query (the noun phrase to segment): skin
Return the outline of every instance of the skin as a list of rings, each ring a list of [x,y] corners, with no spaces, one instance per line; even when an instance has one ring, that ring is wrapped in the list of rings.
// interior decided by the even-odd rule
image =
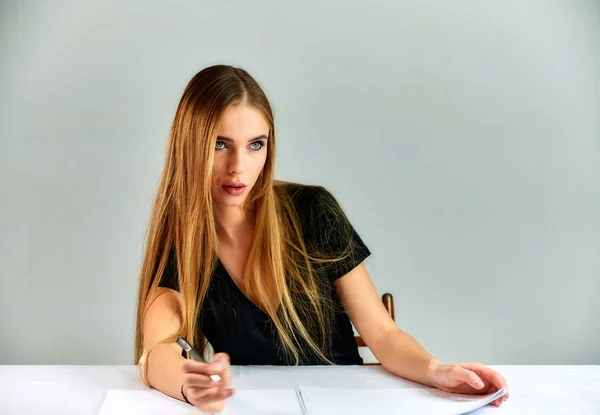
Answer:
[[[452,393],[485,394],[507,386],[507,382],[500,374],[480,363],[469,362],[452,364],[442,363],[429,354],[416,340],[398,327],[386,310],[363,263],[336,281],[336,289],[346,311],[359,334],[382,365],[390,372],[405,378]],[[243,202],[256,182],[266,162],[269,127],[259,111],[243,104],[227,109],[222,120],[215,149],[213,194],[215,199],[215,214],[220,260],[238,287],[242,288],[241,278],[253,236],[252,222],[243,212]],[[229,357],[223,353],[216,354],[210,364],[182,359],[178,345],[172,344],[156,346],[148,358],[148,381],[157,389],[181,400],[180,388],[182,384],[188,400],[203,412],[221,412],[232,393]],[[177,313],[181,300],[178,292],[160,287],[144,321],[145,332],[149,333],[144,341],[145,345],[178,329],[182,323]],[[244,193],[238,196],[231,196],[222,185],[241,182],[247,185]],[[499,406],[509,397],[507,393],[490,404]],[[219,374],[223,380],[219,385],[210,379],[210,374]]]

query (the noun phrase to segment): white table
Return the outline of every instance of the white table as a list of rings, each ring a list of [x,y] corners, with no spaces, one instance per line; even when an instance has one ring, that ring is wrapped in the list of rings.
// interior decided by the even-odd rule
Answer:
[[[135,366],[0,366],[0,415],[24,414],[91,415],[97,413],[102,404],[106,392],[111,389],[147,389],[138,381]],[[600,414],[600,366],[491,366],[507,378],[510,390],[510,399],[500,408],[488,406],[477,411],[472,414]],[[299,384],[307,386],[358,386],[367,388],[374,387],[419,387],[423,386],[393,376],[380,367],[374,366],[314,367],[233,367],[233,388],[295,387]]]

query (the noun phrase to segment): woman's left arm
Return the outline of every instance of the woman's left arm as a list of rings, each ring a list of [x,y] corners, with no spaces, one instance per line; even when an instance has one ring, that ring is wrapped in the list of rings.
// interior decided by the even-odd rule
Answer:
[[[336,288],[345,310],[362,339],[378,360],[388,371],[401,377],[449,392],[458,393],[480,394],[496,391],[506,386],[506,381],[499,373],[479,363],[443,364],[430,354],[411,336],[398,327],[385,308],[371,280],[363,262],[346,275],[336,280]],[[508,392],[492,403],[498,406],[508,397]]]

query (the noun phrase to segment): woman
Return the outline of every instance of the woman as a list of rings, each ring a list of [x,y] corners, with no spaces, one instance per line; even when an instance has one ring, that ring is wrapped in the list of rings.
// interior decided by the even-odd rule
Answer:
[[[463,393],[487,393],[506,386],[506,382],[498,373],[478,363],[443,364],[423,349],[417,341],[397,327],[385,309],[373,285],[363,262],[370,252],[349,222],[333,196],[325,188],[274,181],[274,169],[276,140],[273,116],[268,100],[256,81],[245,70],[218,64],[201,70],[187,85],[176,112],[170,135],[165,167],[152,214],[139,290],[136,338],[136,357],[143,382],[169,395],[188,402],[204,411],[215,412],[222,410],[232,393],[230,364],[362,364],[352,330],[352,323],[384,368],[396,375],[450,392]],[[210,364],[186,360],[174,339],[181,334],[202,352],[210,344],[216,353]],[[223,379],[216,383],[209,377],[216,373]],[[500,405],[508,394],[493,403]]]

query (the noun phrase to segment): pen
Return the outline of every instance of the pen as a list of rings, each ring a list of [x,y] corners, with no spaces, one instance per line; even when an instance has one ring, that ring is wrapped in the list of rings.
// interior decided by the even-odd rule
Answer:
[[[190,354],[194,360],[199,361],[197,362],[207,363],[194,347],[192,347],[182,336],[178,336],[176,342],[181,346],[183,350]],[[221,382],[222,380],[219,375],[210,375],[210,378],[215,382]]]

